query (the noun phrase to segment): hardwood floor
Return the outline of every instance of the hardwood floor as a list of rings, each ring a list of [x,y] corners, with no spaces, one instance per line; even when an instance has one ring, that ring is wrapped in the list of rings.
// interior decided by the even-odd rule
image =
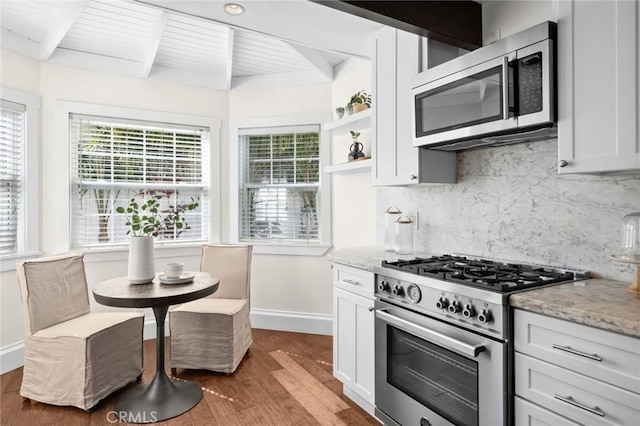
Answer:
[[[233,376],[205,371],[178,369],[176,378],[194,381],[203,387],[203,398],[192,410],[180,416],[157,424],[168,425],[345,425],[379,425],[377,421],[342,394],[342,384],[332,376],[332,338],[328,336],[254,329],[253,334],[254,343]],[[78,408],[53,406],[32,401],[23,401],[19,393],[22,376],[22,367],[0,376],[0,416],[2,425],[113,425],[113,416],[108,416],[118,398],[137,384],[130,385],[101,401],[89,414]],[[155,371],[155,340],[144,341],[144,370],[142,383],[149,383]]]

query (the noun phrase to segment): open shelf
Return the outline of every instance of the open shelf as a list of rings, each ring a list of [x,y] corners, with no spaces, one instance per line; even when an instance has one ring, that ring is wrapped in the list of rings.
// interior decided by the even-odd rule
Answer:
[[[371,126],[371,110],[370,108],[363,111],[353,114],[323,125],[323,131],[331,132],[334,134],[347,134],[350,130],[357,131],[372,127]]]
[[[325,173],[352,173],[365,171],[370,170],[372,163],[371,157],[367,159],[359,160],[343,163],[328,166],[324,168]]]

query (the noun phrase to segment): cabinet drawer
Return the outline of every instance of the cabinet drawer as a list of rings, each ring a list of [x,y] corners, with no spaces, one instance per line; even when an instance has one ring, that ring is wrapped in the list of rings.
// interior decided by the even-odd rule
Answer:
[[[515,357],[515,394],[523,398],[579,423],[585,425],[619,425],[638,426],[640,422],[640,395],[630,392],[548,363],[527,356],[516,352]]]
[[[373,272],[368,271],[340,264],[334,263],[334,286],[371,299],[374,297],[374,276]]]
[[[515,426],[579,426],[579,424],[569,420],[554,413],[518,397],[515,397]]]
[[[535,357],[636,393],[640,393],[640,339],[522,310],[516,309],[514,313],[514,346],[516,351]]]

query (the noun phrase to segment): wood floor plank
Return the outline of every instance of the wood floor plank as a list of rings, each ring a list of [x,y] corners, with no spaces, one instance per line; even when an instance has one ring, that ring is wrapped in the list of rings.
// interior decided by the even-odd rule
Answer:
[[[0,376],[0,388],[2,393],[15,391],[19,391],[22,379],[22,370],[23,369],[19,368],[8,372]]]
[[[281,351],[274,351],[269,354],[280,363],[288,373],[295,377],[297,381],[307,389],[323,403],[331,412],[335,413],[350,407],[347,404],[327,388],[311,374],[285,353]]]
[[[320,360],[314,358],[309,358],[302,356],[294,356],[293,359],[316,378],[319,382],[323,383],[330,380],[334,379],[332,372],[332,366],[324,364],[319,362]]]
[[[2,426],[15,424],[14,422],[18,417],[17,413],[19,413],[22,398],[17,391],[2,393],[2,397],[0,400],[1,405],[0,416],[0,423]]]
[[[162,425],[177,426],[201,425],[224,426],[268,425],[281,426],[310,426],[331,424],[376,425],[376,420],[363,411],[352,401],[342,394],[342,384],[332,376],[332,338],[328,336],[255,329],[254,342],[245,358],[233,375],[197,370],[178,369],[177,378],[196,382],[205,389],[202,400],[193,409],[181,416],[158,423]],[[146,340],[143,345],[144,369],[141,382],[132,383],[105,398],[88,413],[78,408],[53,406],[33,401],[24,402],[19,391],[24,369],[19,368],[0,376],[0,418],[2,426],[36,426],[53,425],[76,426],[110,426],[114,416],[109,422],[108,413],[113,410],[115,402],[136,386],[150,383],[155,373],[155,340]],[[331,411],[322,402],[333,398],[329,394],[346,404],[344,410],[335,404]],[[289,360],[282,361],[295,373],[289,372],[271,353],[280,350]],[[313,383],[323,397],[318,397],[302,384]],[[168,348],[165,368],[168,373]],[[290,389],[282,385],[281,380],[285,380]],[[332,410],[339,410],[335,415]]]
[[[324,426],[337,425],[344,425],[344,423],[330,410],[310,391],[298,381],[296,377],[292,376],[288,371],[283,369],[272,372],[271,373],[304,408],[307,412],[308,411],[319,424]]]
[[[276,399],[276,404],[274,408],[279,410],[286,415],[287,422],[285,424],[293,426],[304,425],[309,426],[320,425],[311,415],[290,393],[287,392]]]

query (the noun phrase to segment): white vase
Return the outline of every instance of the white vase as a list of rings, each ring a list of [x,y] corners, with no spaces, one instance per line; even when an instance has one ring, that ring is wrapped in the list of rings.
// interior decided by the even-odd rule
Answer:
[[[154,251],[154,241],[152,236],[132,236],[130,242],[128,264],[128,278],[131,284],[143,284],[152,282],[155,276]]]

